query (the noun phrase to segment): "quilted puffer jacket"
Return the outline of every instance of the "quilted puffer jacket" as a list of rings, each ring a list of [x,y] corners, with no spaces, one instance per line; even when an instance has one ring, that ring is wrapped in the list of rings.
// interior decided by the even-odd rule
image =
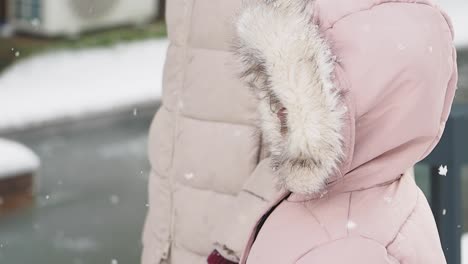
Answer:
[[[251,229],[277,190],[275,186],[274,176],[270,172],[260,133],[256,133],[256,100],[238,77],[239,65],[231,51],[234,28],[233,20],[241,4],[240,0],[217,1],[209,0],[168,0],[166,4],[166,19],[170,44],[167,53],[163,78],[163,92],[162,105],[154,117],[150,130],[148,151],[152,168],[149,183],[149,208],[144,229],[142,263],[147,264],[169,263],[176,264],[189,264],[206,263],[206,258],[215,248],[228,259],[237,262],[247,241]]]
[[[452,43],[453,33],[449,19],[430,0],[265,0],[246,3],[236,21],[236,55],[241,62],[244,80],[259,100],[260,127],[270,152],[270,166],[283,190],[270,204],[253,229],[240,263],[257,264],[367,263],[378,264],[402,263],[409,264],[432,263],[446,263],[435,223],[426,199],[411,177],[404,172],[429,154],[442,135],[455,93],[457,80],[456,53]]]

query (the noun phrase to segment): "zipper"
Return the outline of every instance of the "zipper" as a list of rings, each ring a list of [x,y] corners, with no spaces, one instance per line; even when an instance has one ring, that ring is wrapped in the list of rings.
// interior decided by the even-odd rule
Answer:
[[[284,191],[278,198],[274,200],[274,202],[270,204],[269,208],[265,213],[260,216],[251,232],[250,237],[244,249],[241,259],[240,264],[246,264],[248,259],[248,256],[250,252],[252,246],[258,234],[258,233],[268,217],[273,211],[284,199],[288,198],[291,193],[292,192],[286,191]]]

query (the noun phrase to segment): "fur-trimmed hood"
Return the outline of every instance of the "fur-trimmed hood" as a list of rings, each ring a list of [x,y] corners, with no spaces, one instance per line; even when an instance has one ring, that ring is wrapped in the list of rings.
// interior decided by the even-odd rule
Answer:
[[[260,129],[271,153],[273,169],[278,169],[281,183],[290,191],[302,193],[313,193],[322,189],[330,175],[336,172],[343,157],[343,138],[341,133],[346,109],[343,103],[341,90],[336,87],[333,81],[334,59],[328,45],[321,35],[318,27],[311,23],[310,5],[311,1],[260,1],[245,8],[237,23],[238,41],[236,45],[236,51],[245,67],[242,75],[259,99]],[[287,111],[286,123],[282,124],[275,113],[283,106]],[[281,126],[287,126],[287,132],[282,136]]]
[[[278,175],[281,185],[294,193],[316,194],[329,185],[343,184],[352,189],[364,188],[397,178],[406,170],[428,154],[436,144],[443,130],[443,121],[439,124],[433,120],[446,120],[453,96],[454,84],[449,84],[450,93],[445,93],[453,69],[448,67],[449,71],[438,73],[429,87],[422,85],[431,83],[427,79],[434,69],[426,67],[421,52],[434,49],[421,46],[426,35],[421,35],[421,42],[407,44],[405,39],[397,40],[364,31],[382,27],[383,31],[392,32],[392,26],[366,23],[351,26],[351,30],[338,21],[332,22],[321,18],[315,9],[316,1],[269,0],[247,1],[236,21],[237,36],[235,42],[235,52],[242,65],[242,77],[258,99],[259,128],[271,153],[272,167]],[[432,116],[423,120],[416,118],[429,108],[416,102],[428,92],[433,95],[437,111],[430,110]],[[282,108],[286,109],[286,120],[281,121],[277,113]],[[382,176],[368,180],[368,174],[383,171]],[[416,119],[419,123],[419,129],[414,126]],[[396,61],[388,61],[392,54]],[[360,174],[351,179],[350,174]],[[376,65],[388,62],[380,68]],[[434,43],[442,48],[443,43]],[[356,31],[353,40],[352,31]],[[400,108],[394,108],[401,102]],[[445,84],[440,79],[445,77]]]

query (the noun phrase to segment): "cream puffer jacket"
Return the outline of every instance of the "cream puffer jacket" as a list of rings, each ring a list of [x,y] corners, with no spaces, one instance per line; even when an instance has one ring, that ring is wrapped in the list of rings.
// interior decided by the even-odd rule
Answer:
[[[144,230],[142,264],[170,263],[175,264],[187,264],[206,263],[206,257],[215,247],[225,256],[234,261],[238,261],[252,227],[276,191],[272,175],[264,158],[267,154],[262,151],[260,134],[256,132],[256,100],[238,77],[239,65],[230,51],[234,32],[233,20],[241,4],[240,0],[219,1],[207,0],[169,0],[167,4],[166,15],[170,44],[164,69],[162,105],[155,116],[151,126],[149,138],[149,155],[152,169],[149,181],[149,209]]]

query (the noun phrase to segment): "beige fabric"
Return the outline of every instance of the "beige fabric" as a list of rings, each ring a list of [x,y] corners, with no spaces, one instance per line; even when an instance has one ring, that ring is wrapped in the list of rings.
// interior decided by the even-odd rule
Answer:
[[[267,168],[268,161],[263,159],[260,134],[255,133],[256,101],[237,76],[238,66],[229,50],[233,36],[233,20],[241,0],[220,1],[200,0],[167,0],[166,14],[170,44],[168,49],[163,81],[163,104],[155,116],[150,129],[149,144],[149,156],[152,167],[149,184],[149,209],[144,229],[142,263],[149,264],[169,263],[174,264],[187,264],[206,263],[206,256],[214,249],[214,245],[223,250],[222,254],[235,261],[239,258],[252,227],[276,192],[274,177]]]

